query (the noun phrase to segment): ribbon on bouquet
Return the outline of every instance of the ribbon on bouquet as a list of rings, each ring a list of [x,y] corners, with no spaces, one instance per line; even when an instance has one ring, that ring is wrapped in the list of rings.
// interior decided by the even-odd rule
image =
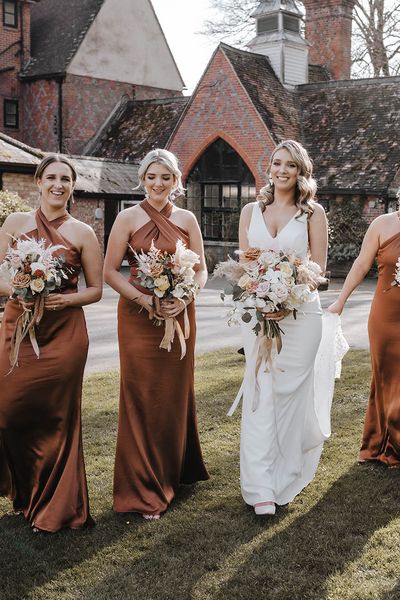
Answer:
[[[178,320],[174,317],[165,319],[165,329],[164,336],[159,346],[160,349],[166,349],[169,353],[171,350],[173,341],[176,333],[180,342],[181,350],[180,360],[186,355],[186,341],[190,335],[190,324],[187,312],[186,302],[185,304],[184,315],[184,326],[183,331]]]
[[[282,345],[281,331],[277,323],[268,320],[264,320],[261,325],[261,330],[256,338],[258,342],[256,363],[254,369],[255,387],[255,391],[252,402],[252,411],[255,412],[259,406],[260,398],[260,389],[258,376],[263,360],[265,364],[264,372],[283,372],[283,370],[276,366],[275,361],[276,355],[280,353]],[[251,373],[246,370],[244,378],[236,397],[229,410],[226,416],[232,416],[237,408],[243,395],[244,385]],[[276,345],[276,354],[274,350]],[[274,340],[276,343],[274,346]]]
[[[16,321],[14,332],[10,344],[10,356],[9,354],[11,368],[10,373],[18,364],[18,360],[20,348],[22,342],[28,334],[34,351],[37,357],[39,358],[40,352],[36,337],[35,326],[39,324],[43,316],[44,310],[44,295],[40,295],[35,298],[33,312],[31,308],[27,309],[20,315]]]

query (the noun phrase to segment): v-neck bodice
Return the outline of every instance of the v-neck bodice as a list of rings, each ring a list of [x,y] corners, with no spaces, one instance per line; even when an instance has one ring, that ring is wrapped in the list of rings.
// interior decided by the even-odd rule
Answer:
[[[299,257],[306,258],[308,251],[308,238],[307,215],[305,214],[298,216],[298,212],[294,215],[278,233],[274,238],[269,231],[259,204],[255,203],[253,208],[252,215],[248,231],[248,242],[250,247],[257,247],[262,249],[283,250],[290,250],[296,253]]]

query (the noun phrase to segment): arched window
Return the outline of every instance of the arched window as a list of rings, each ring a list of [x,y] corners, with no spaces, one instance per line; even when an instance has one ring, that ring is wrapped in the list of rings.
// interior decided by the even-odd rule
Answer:
[[[239,155],[227,142],[220,138],[207,148],[189,175],[187,182],[188,207],[195,213],[201,223],[202,232],[205,240],[238,242],[238,225],[241,208],[249,201],[254,201],[256,195],[255,180],[248,167]]]

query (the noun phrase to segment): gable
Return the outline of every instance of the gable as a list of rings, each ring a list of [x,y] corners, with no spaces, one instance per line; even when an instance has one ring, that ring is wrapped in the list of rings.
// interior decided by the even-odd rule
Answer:
[[[151,4],[150,0],[105,0],[66,70],[71,74],[85,76],[171,90],[182,91],[184,84]]]
[[[64,73],[68,64],[78,48],[81,41],[103,4],[104,0],[50,0],[42,0],[31,7],[31,58],[24,68],[21,74],[24,77],[34,78]],[[73,18],[67,18],[73,14]]]

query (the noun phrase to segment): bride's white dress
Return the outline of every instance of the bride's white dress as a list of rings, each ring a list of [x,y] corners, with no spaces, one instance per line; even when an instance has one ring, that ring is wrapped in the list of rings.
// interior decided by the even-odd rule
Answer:
[[[266,372],[264,363],[259,370],[257,386],[255,376],[259,339],[253,331],[254,321],[242,325],[243,340],[246,359],[246,371],[243,383],[243,402],[241,432],[240,469],[242,494],[246,504],[253,505],[260,502],[272,501],[280,505],[290,502],[313,478],[317,468],[324,441],[330,436],[330,408],[333,391],[334,374],[333,343],[329,347],[328,356],[319,357],[319,379],[315,381],[315,364],[322,333],[322,312],[318,292],[314,292],[313,301],[303,304],[298,311],[296,320],[292,314],[280,321],[283,345],[280,354],[276,357],[274,370]],[[257,202],[253,210],[248,232],[248,247],[278,250],[291,250],[304,259],[308,251],[308,230],[306,214],[294,216],[274,239],[269,232]],[[255,394],[260,395],[255,402]]]

